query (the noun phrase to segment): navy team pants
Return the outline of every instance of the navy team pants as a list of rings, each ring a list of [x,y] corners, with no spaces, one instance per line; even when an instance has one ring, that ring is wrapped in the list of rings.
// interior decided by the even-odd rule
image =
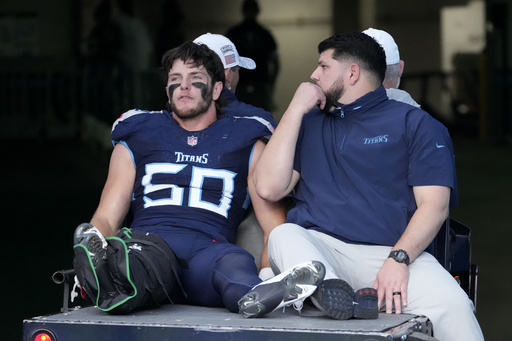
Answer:
[[[180,299],[173,296],[173,302],[214,307],[225,307],[232,312],[238,313],[238,300],[255,286],[261,282],[253,256],[246,250],[234,244],[216,241],[211,238],[196,231],[173,229],[165,229],[147,231],[157,234],[168,243],[177,256],[188,263],[188,269],[179,269],[178,275],[187,297]]]

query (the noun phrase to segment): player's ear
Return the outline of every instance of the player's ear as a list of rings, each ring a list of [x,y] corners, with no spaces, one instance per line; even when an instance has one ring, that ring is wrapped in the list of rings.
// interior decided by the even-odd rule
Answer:
[[[218,99],[220,97],[223,87],[223,86],[222,82],[219,81],[214,84],[213,93],[213,99],[214,101]]]

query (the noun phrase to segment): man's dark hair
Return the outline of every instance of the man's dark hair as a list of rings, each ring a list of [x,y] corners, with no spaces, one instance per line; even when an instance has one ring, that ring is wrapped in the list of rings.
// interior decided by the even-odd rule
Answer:
[[[220,58],[217,54],[208,48],[205,44],[200,45],[191,41],[187,41],[181,45],[164,53],[162,57],[162,69],[166,78],[166,80],[173,63],[177,60],[181,60],[184,62],[190,62],[193,67],[203,66],[208,74],[211,78],[211,87],[217,82],[225,83],[225,78],[224,67]],[[221,109],[225,104],[223,96],[221,96],[215,103],[218,118],[222,115]]]
[[[385,76],[386,68],[386,57],[383,48],[371,37],[361,32],[355,32],[340,33],[324,40],[318,46],[318,51],[320,54],[327,50],[334,49],[332,58],[341,61],[346,61],[355,62],[364,70],[374,76],[376,85],[382,85]]]

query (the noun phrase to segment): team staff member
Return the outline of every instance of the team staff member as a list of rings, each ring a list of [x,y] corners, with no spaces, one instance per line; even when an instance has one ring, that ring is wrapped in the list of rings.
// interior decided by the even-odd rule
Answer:
[[[294,197],[296,205],[288,214],[287,223],[277,227],[269,234],[269,261],[281,269],[304,259],[317,259],[326,266],[325,280],[311,297],[319,309],[328,313],[329,309],[321,304],[324,294],[336,295],[341,278],[355,287],[373,286],[378,292],[379,307],[385,306],[386,312],[424,314],[433,322],[434,336],[440,340],[483,340],[482,333],[473,311],[472,303],[456,281],[431,255],[423,251],[431,243],[448,214],[450,197],[455,186],[454,157],[450,151],[451,141],[448,131],[423,110],[389,99],[382,84],[386,68],[385,52],[373,38],[361,32],[334,35],[320,43],[318,65],[311,77],[316,83],[301,83],[256,166],[254,178],[258,194],[268,200],[279,200],[295,189]]]

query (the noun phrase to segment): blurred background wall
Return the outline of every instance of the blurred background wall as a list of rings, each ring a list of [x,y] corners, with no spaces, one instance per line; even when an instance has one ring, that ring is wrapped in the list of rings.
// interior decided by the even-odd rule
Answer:
[[[316,45],[323,39],[336,32],[374,27],[386,30],[394,36],[406,65],[401,87],[409,92],[429,112],[443,121],[473,132],[482,138],[509,139],[511,124],[508,113],[510,106],[510,74],[511,6],[508,1],[492,0],[438,0],[418,3],[401,0],[378,1],[374,0],[318,0],[313,2],[306,0],[260,0],[259,22],[269,29],[277,42],[281,66],[274,94],[275,108],[272,113],[279,120],[300,81],[308,81],[317,59]],[[102,0],[65,1],[5,0],[0,5],[0,76],[2,80],[0,100],[11,104],[0,117],[0,136],[41,133],[54,134],[76,133],[85,114],[100,115],[90,112],[99,108],[88,98],[84,98],[84,74],[87,70],[87,39],[95,23],[94,12]],[[225,34],[228,29],[242,20],[240,0],[209,1],[197,0],[153,0],[150,4],[142,0],[133,0],[134,15],[146,26],[152,49],[151,64],[138,79],[132,102],[116,107],[109,119],[132,106],[160,109],[163,90],[155,87],[154,77],[162,51],[159,45],[161,32],[165,32],[170,43],[194,38],[206,32]],[[28,79],[33,75],[46,90],[9,80],[15,69]],[[14,101],[13,94],[21,98],[29,97],[37,106],[39,113],[26,113],[33,107],[25,101]],[[38,123],[28,130],[23,127],[25,116]]]

